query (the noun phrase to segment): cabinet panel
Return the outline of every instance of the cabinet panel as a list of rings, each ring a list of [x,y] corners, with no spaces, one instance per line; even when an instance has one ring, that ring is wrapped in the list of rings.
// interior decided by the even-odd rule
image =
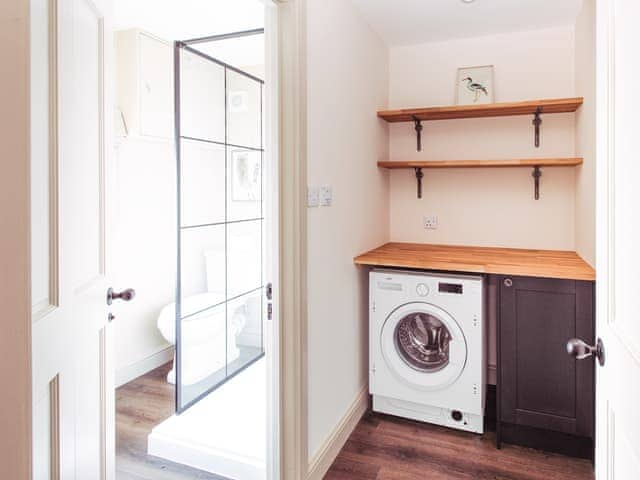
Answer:
[[[119,127],[122,136],[143,137],[166,139],[173,139],[174,131],[173,50],[172,44],[137,29],[116,32],[117,83],[117,106],[120,111],[116,116],[117,121],[124,118],[124,125]]]
[[[574,336],[574,322],[565,319],[575,319],[575,293],[542,292],[519,289],[516,293],[515,307],[516,311],[515,321],[516,341],[516,404],[518,409],[530,412],[538,412],[570,419],[575,418],[576,390],[575,360],[567,355],[563,341]]]
[[[154,137],[171,138],[173,133],[173,53],[171,45],[141,33],[139,37],[139,51],[140,73],[139,83],[140,95],[140,134]]]
[[[502,277],[500,284],[500,421],[583,436],[591,436],[593,432],[593,402],[594,390],[593,377],[594,365],[592,360],[577,361],[566,353],[566,341],[575,336],[589,342],[593,341],[593,286],[592,282],[522,277]]]

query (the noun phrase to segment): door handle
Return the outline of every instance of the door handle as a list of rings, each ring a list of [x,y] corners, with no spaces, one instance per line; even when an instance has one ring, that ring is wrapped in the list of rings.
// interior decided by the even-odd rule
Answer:
[[[602,367],[605,363],[605,352],[604,345],[601,339],[599,337],[595,346],[589,345],[582,340],[577,338],[573,338],[568,341],[566,346],[568,354],[579,360],[594,356],[598,359],[599,363]]]
[[[107,305],[111,305],[113,302],[113,300],[117,300],[130,301],[135,297],[135,289],[129,288],[120,292],[116,292],[110,287],[107,292],[106,301],[107,299]]]

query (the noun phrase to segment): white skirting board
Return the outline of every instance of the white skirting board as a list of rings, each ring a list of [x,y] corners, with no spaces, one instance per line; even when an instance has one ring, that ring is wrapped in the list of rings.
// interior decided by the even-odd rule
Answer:
[[[115,377],[116,388],[121,386],[150,371],[163,365],[172,360],[175,352],[174,346],[169,346],[135,363],[122,367],[116,371],[116,379]]]
[[[307,480],[321,480],[325,475],[331,466],[350,435],[353,431],[368,409],[369,401],[368,385],[364,385],[347,411],[344,416],[328,437],[310,462]]]

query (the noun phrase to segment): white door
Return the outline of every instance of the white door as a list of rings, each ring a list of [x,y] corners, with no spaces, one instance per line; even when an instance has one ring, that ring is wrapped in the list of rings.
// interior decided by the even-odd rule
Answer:
[[[640,59],[637,48],[640,43],[640,31],[636,23],[640,15],[640,4],[635,0],[602,0],[597,3],[597,221],[598,228],[597,275],[597,335],[602,339],[605,350],[605,365],[597,368],[596,459],[596,480],[632,480],[640,478],[640,333],[638,281],[638,270],[640,266],[640,191],[637,186],[640,170],[637,139],[638,121],[637,113],[640,108],[640,93],[637,82],[640,77]]]
[[[32,239],[33,317],[32,340],[33,396],[33,479],[75,479],[79,480],[112,479],[114,462],[113,433],[113,375],[109,368],[110,332],[106,294],[109,284],[106,270],[108,211],[105,194],[108,177],[110,100],[108,96],[110,81],[108,75],[112,44],[109,19],[111,0],[32,0]]]

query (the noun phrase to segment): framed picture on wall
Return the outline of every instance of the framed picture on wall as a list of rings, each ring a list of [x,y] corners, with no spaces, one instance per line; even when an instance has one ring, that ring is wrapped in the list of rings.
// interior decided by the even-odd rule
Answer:
[[[487,66],[466,67],[458,69],[456,90],[457,92],[457,97],[456,104],[461,105],[486,104],[494,103],[494,68],[492,64]]]
[[[231,197],[233,201],[259,201],[261,196],[261,179],[262,175],[261,168],[261,152],[244,150],[233,150],[231,153]]]

